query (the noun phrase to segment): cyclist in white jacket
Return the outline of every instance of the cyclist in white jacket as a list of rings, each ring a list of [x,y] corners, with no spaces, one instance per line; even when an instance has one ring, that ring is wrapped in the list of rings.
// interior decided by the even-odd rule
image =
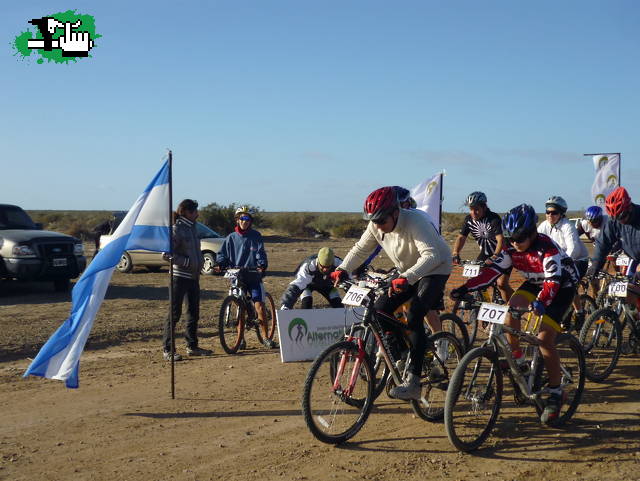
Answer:
[[[587,248],[581,240],[575,225],[567,219],[565,215],[568,208],[566,201],[561,196],[552,196],[545,202],[545,209],[546,219],[538,226],[537,231],[550,237],[567,255],[573,259],[580,278],[584,276],[588,267],[589,254]],[[581,325],[585,316],[579,296],[575,296],[573,305],[576,311],[575,316],[577,325]]]
[[[409,340],[411,344],[411,359],[408,376],[401,385],[393,388],[390,392],[391,396],[400,399],[420,399],[420,379],[425,352],[428,342],[423,325],[425,313],[440,304],[446,283],[451,271],[451,252],[446,242],[423,214],[415,210],[400,209],[394,187],[383,187],[372,192],[365,201],[365,216],[370,222],[359,240],[345,257],[343,261],[331,275],[332,281],[337,282],[362,264],[379,244],[399,271],[399,277],[392,281],[392,293],[381,295],[376,301],[375,308],[389,315],[408,300],[412,300],[408,314]]]

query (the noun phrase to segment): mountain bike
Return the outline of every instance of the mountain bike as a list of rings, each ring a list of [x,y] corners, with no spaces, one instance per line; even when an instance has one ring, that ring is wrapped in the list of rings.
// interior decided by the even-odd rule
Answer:
[[[452,314],[458,317],[467,326],[469,346],[473,346],[478,335],[478,325],[477,318],[479,306],[475,304],[466,302],[462,300],[456,300],[452,310]],[[490,302],[496,304],[506,304],[497,286],[497,280],[494,280],[490,285],[482,289],[473,292],[471,295],[474,301],[483,302]],[[485,261],[477,261],[466,260],[461,261],[462,267],[462,276],[468,278],[476,277],[479,273],[481,268],[485,265]],[[487,328],[486,323],[481,327]],[[489,290],[491,287],[491,294]]]
[[[386,330],[390,326],[401,330],[407,327],[393,317],[374,310],[375,299],[387,291],[391,280],[372,279],[368,281],[346,281],[340,286],[348,289],[342,303],[349,308],[364,308],[364,312],[355,309],[354,313],[361,319],[349,328],[344,340],[329,346],[314,361],[305,380],[302,399],[302,411],[307,427],[318,440],[330,444],[342,443],[354,436],[365,424],[373,406],[376,391],[380,392],[387,385],[387,378],[400,385],[411,361],[408,347],[404,338],[400,339]],[[450,376],[462,355],[462,349],[456,337],[446,331],[430,335],[422,364],[421,387],[421,399],[409,401],[415,414],[424,420],[435,421],[442,419],[444,412],[444,400]],[[386,371],[384,378],[376,378],[376,369],[380,370],[383,364]],[[436,349],[435,343],[445,347],[442,358],[438,353],[441,349]]]
[[[246,277],[261,275],[256,269],[235,268],[225,270],[224,277],[230,281],[228,296],[223,300],[220,310],[218,323],[220,344],[226,353],[233,354],[246,347],[245,332],[254,329],[258,343],[271,348],[275,347],[274,337],[276,330],[276,315],[275,306],[272,296],[265,291],[265,310],[266,318],[263,322],[259,320],[249,291],[245,282]]]
[[[545,407],[545,401],[541,398],[547,391],[548,379],[539,347],[542,343],[536,336],[543,317],[530,314],[519,331],[503,324],[508,312],[515,318],[521,318],[527,310],[489,303],[480,303],[478,320],[490,322],[489,337],[481,347],[474,348],[465,355],[454,372],[447,393],[445,407],[445,428],[450,441],[458,450],[467,452],[477,449],[489,436],[497,420],[502,402],[503,386],[503,377],[507,375],[513,386],[516,404],[532,404],[540,416]],[[561,362],[561,385],[565,398],[560,415],[552,425],[559,426],[567,422],[575,412],[580,402],[585,383],[585,368],[583,351],[577,339],[568,333],[559,333],[556,338],[556,345]],[[516,336],[525,343],[524,350],[528,362],[521,364],[514,360],[505,332]],[[477,302],[467,296],[467,302]]]
[[[615,368],[621,354],[626,353],[637,352],[640,342],[640,324],[636,318],[637,310],[627,302],[628,293],[633,291],[637,292],[637,286],[624,275],[611,275],[606,272],[600,271],[597,277],[604,280],[603,285],[605,295],[599,296],[602,307],[594,312],[586,321],[580,333],[580,341],[584,348],[587,366],[587,378],[595,382],[603,382]],[[628,332],[626,342],[624,332]]]

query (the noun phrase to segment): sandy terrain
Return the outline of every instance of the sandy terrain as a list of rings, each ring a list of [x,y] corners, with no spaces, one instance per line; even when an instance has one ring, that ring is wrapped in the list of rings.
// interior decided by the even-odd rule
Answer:
[[[278,353],[255,347],[236,356],[223,355],[213,325],[227,285],[221,277],[203,277],[201,346],[215,349],[214,357],[190,359],[176,364],[176,400],[170,399],[168,364],[161,359],[160,334],[167,307],[167,273],[152,274],[140,269],[129,275],[116,272],[82,360],[79,390],[67,390],[61,382],[20,378],[29,360],[70,311],[70,295],[53,293],[50,286],[1,284],[0,305],[0,410],[0,479],[23,480],[248,480],[320,480],[505,479],[509,480],[596,479],[634,480],[640,478],[640,370],[637,357],[625,357],[606,384],[587,383],[584,399],[572,422],[562,430],[541,427],[532,407],[516,408],[507,396],[496,431],[482,449],[471,455],[460,454],[449,445],[442,423],[429,424],[415,417],[407,404],[380,396],[364,429],[343,447],[322,445],[309,434],[300,411],[301,388],[310,363],[281,364]],[[298,262],[324,244],[320,241],[288,241],[272,237],[268,243],[271,275],[266,278],[267,289],[278,299]],[[343,256],[351,241],[326,241]],[[178,350],[183,352],[182,326],[178,325]]]

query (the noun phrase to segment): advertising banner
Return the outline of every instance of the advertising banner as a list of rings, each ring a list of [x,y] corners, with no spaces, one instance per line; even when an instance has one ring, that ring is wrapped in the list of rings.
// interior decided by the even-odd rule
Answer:
[[[616,153],[598,154],[592,155],[595,171],[596,172],[591,191],[591,198],[594,204],[604,209],[605,205],[605,200],[608,194],[620,185],[620,154]]]
[[[345,338],[345,331],[357,320],[352,309],[338,308],[328,309],[301,309],[277,310],[277,322],[282,362],[288,362],[314,360],[325,348]],[[362,315],[361,309],[358,315]]]
[[[439,232],[442,194],[442,174],[439,173],[434,176],[424,181],[411,189],[411,195],[417,203],[416,208],[425,212],[429,215]]]

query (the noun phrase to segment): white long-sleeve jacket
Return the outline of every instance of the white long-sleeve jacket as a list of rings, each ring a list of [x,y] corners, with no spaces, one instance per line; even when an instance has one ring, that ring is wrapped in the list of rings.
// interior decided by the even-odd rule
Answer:
[[[400,272],[401,276],[405,277],[412,286],[422,277],[435,274],[447,275],[451,274],[451,251],[446,242],[423,213],[413,209],[401,209],[397,223],[392,232],[383,234],[371,221],[359,240],[349,252],[342,263],[338,268],[351,272],[363,263],[374,250],[378,244],[382,246],[383,250]]]
[[[552,225],[546,220],[541,223],[537,228],[538,232],[548,236],[574,260],[580,260],[587,259],[589,255],[587,248],[580,239],[575,225],[569,221],[566,217],[562,217],[556,224]]]

